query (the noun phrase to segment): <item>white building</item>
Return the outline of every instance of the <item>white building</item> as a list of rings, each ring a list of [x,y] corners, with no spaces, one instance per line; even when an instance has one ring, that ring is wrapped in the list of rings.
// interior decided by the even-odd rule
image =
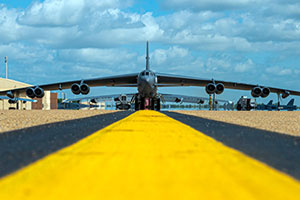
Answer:
[[[14,104],[10,104],[9,105],[8,100],[4,99],[5,100],[0,100],[0,110],[16,109],[23,110],[40,109],[44,110],[57,109],[57,93],[50,93],[50,91],[45,91],[45,96],[41,99],[35,99],[39,102],[34,103],[30,102],[17,101],[19,102]],[[31,87],[33,85],[31,85],[13,80],[9,79],[0,78],[0,91],[19,88],[27,87]],[[21,93],[17,94],[16,97],[23,98],[28,98],[24,92]]]

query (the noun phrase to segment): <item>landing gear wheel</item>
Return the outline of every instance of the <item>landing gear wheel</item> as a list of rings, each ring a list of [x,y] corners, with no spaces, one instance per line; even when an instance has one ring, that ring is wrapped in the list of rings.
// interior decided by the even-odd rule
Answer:
[[[138,97],[136,95],[135,100],[135,111],[141,110],[140,109],[140,105]]]
[[[155,109],[155,110],[160,111],[161,107],[160,100],[160,98],[156,99],[156,100],[155,104],[156,102]]]
[[[140,106],[140,110],[144,110],[145,108],[145,98],[141,98]]]
[[[151,110],[155,110],[155,106],[156,100],[152,98],[150,101],[150,106]]]
[[[242,106],[241,105],[237,105],[237,110],[240,111],[242,110]]]

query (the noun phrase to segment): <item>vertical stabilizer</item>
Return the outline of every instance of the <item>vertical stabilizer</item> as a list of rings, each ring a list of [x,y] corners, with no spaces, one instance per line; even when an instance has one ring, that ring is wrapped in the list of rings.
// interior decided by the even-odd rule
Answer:
[[[149,61],[150,57],[149,59],[149,43],[147,40],[146,54],[146,70],[150,70]]]
[[[294,99],[292,99],[288,102],[287,106],[293,106],[294,102]]]
[[[266,105],[272,105],[273,104],[273,100],[270,100],[268,104]]]

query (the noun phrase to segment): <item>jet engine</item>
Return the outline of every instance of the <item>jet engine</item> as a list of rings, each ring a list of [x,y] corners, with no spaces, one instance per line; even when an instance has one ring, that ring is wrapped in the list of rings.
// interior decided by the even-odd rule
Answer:
[[[91,99],[90,101],[91,103],[95,103],[96,105],[97,101],[96,99]]]
[[[262,87],[261,97],[264,98],[268,96],[269,96],[270,92],[270,89],[265,87],[263,89]]]
[[[34,88],[27,88],[25,92],[27,96],[31,98],[35,98]]]
[[[180,103],[181,101],[181,99],[177,98],[175,100],[176,103]]]
[[[36,88],[27,88],[25,92],[28,97],[33,98],[37,97],[38,98],[43,98],[44,96],[44,91],[43,89],[39,87],[34,87]]]
[[[199,104],[204,104],[204,100],[200,99],[198,103]]]
[[[77,95],[81,93],[80,89],[80,85],[76,83],[74,83],[73,85],[72,83],[71,90],[73,93],[73,94]]]
[[[290,92],[286,91],[283,93],[282,94],[282,98],[287,98],[290,94]]]
[[[90,89],[90,88],[87,84],[83,83],[80,85],[80,90],[83,95],[87,95],[89,93]]]
[[[43,98],[45,93],[44,94],[44,90],[43,89],[39,87],[35,87],[34,90],[35,97],[39,98]]]
[[[212,94],[216,92],[216,85],[212,83],[208,83],[210,84],[207,84],[205,89],[208,94]]]
[[[17,100],[13,99],[9,99],[8,102],[9,104],[13,104],[17,103]]]
[[[81,93],[81,94],[85,95],[89,93],[90,89],[90,88],[87,84],[83,83],[80,84],[80,85],[76,83],[74,83],[73,85],[72,83],[71,89],[72,93],[77,95]]]
[[[12,91],[8,91],[7,94],[8,97],[12,99],[13,97],[14,99],[14,93],[13,95]]]
[[[262,89],[260,87],[256,87],[252,89],[251,94],[254,98],[260,97],[262,94]]]
[[[218,83],[216,86],[216,91],[215,92],[216,94],[220,94],[223,93],[223,92],[225,88],[223,84],[222,83]]]

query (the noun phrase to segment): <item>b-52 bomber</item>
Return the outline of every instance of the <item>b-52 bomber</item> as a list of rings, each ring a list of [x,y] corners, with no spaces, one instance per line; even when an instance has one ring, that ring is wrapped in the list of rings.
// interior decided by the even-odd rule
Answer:
[[[195,86],[205,87],[205,91],[209,94],[222,94],[225,88],[229,89],[246,90],[251,91],[251,95],[256,98],[257,97],[265,98],[271,93],[276,93],[280,97],[285,98],[291,95],[295,95],[300,96],[300,91],[296,91],[285,89],[249,84],[209,79],[202,79],[195,77],[190,77],[179,75],[166,74],[153,72],[150,68],[149,59],[150,61],[149,52],[149,46],[147,41],[146,56],[146,69],[139,73],[135,73],[129,74],[89,79],[76,80],[39,85],[32,87],[26,87],[10,90],[0,91],[0,95],[6,95],[10,98],[18,97],[20,92],[26,92],[26,95],[31,98],[42,98],[44,95],[44,90],[57,90],[70,89],[76,95],[81,94],[86,95],[90,92],[90,87],[102,86],[121,87],[137,87],[137,92],[134,97],[135,99],[135,110],[142,110],[146,108],[154,110],[160,110],[160,105],[161,99],[158,93],[158,87],[172,87]]]

